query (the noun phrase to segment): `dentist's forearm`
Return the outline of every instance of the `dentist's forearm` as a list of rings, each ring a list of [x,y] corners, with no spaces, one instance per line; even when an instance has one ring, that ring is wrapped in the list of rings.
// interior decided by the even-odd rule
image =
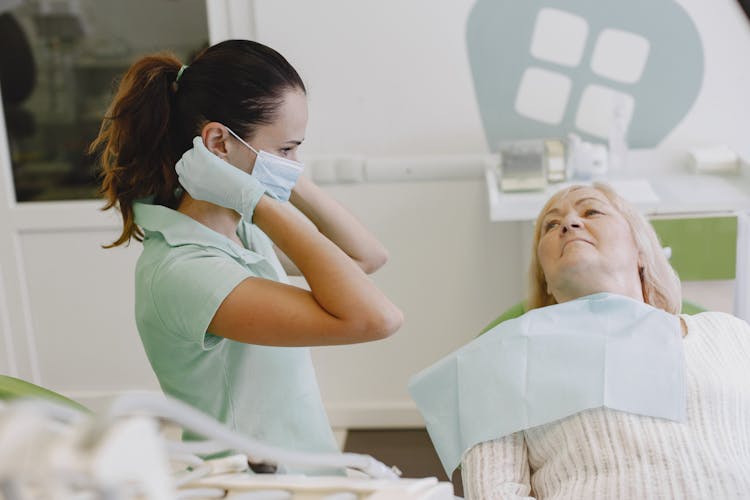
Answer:
[[[387,261],[388,253],[384,246],[353,216],[337,202],[325,193],[305,176],[300,176],[290,198],[290,202],[315,224],[319,231],[334,243],[361,267],[368,274],[377,270]]]
[[[264,196],[256,207],[253,220],[294,263],[302,273],[310,287],[313,296],[320,306],[333,316],[350,323],[353,332],[377,330],[385,337],[397,330],[403,319],[401,313],[354,262],[340,248],[310,225],[294,208]]]

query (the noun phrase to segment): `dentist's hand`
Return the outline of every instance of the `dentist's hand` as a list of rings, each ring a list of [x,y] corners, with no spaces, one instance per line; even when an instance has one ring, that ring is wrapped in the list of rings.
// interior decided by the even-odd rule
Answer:
[[[176,166],[179,182],[191,197],[235,210],[248,222],[252,221],[253,212],[258,202],[266,190],[263,184],[257,179],[237,168],[215,155],[206,148],[201,137],[197,136],[193,140],[193,148],[185,152]]]

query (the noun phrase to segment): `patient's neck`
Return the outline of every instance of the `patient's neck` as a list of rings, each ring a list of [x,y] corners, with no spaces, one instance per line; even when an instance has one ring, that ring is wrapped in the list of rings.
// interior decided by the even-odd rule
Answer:
[[[555,289],[550,289],[550,292],[558,303],[562,303],[598,293],[611,293],[629,297],[642,302],[644,301],[643,291],[640,281],[626,280],[611,280],[607,283],[602,283],[590,282],[584,283],[579,281],[568,283],[562,283]]]

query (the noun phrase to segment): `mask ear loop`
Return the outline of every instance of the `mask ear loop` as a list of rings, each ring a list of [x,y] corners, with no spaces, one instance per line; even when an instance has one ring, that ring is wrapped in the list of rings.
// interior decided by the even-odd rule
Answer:
[[[253,151],[256,155],[259,155],[259,152],[243,139],[228,127],[224,126],[231,135],[232,135],[243,144]]]

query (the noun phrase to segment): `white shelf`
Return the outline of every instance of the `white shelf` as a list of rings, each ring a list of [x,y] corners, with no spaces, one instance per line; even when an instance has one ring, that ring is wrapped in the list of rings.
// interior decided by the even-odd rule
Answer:
[[[750,181],[747,174],[726,176],[693,174],[681,167],[660,168],[658,156],[652,150],[631,151],[629,158],[629,164],[620,175],[597,179],[613,186],[622,196],[630,201],[645,214],[652,216],[675,216],[692,215],[701,216],[726,213],[730,214],[750,209]],[[569,184],[586,182],[570,182],[548,185],[544,191],[524,192],[504,192],[499,189],[494,168],[486,168],[485,175],[488,191],[490,221],[534,221],[545,203],[553,193]]]

